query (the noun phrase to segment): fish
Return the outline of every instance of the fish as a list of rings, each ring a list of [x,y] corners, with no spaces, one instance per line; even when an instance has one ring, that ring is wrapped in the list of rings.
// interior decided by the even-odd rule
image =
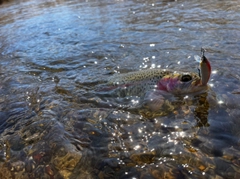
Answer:
[[[149,107],[152,111],[156,111],[164,105],[165,99],[169,99],[175,96],[180,96],[193,94],[197,94],[208,90],[208,86],[207,84],[209,80],[211,72],[211,67],[210,63],[205,56],[203,51],[202,56],[200,63],[200,70],[199,74],[197,73],[185,71],[176,71],[168,69],[160,69],[160,68],[140,70],[121,74],[116,74],[112,76],[108,79],[105,87],[100,90],[106,92],[111,91],[111,95],[119,97],[140,97],[141,103]]]
[[[207,84],[210,78],[211,74],[211,65],[209,61],[204,54],[206,50],[203,48],[201,48],[202,56],[200,57],[196,55],[194,56],[195,60],[199,62],[199,74],[192,72],[183,72],[166,69],[149,69],[132,72],[127,73],[123,74],[118,74],[111,77],[108,81],[108,85],[111,86],[109,89],[114,89],[118,87],[120,96],[140,96],[147,92],[152,91],[160,91],[170,93],[175,95],[184,94],[188,94],[197,92],[202,91],[207,88]]]
[[[203,48],[201,48],[202,56],[200,57],[197,55],[194,56],[195,59],[198,63],[199,61],[199,77],[200,75],[202,85],[206,85],[208,82],[210,78],[211,74],[211,65],[209,61],[205,56],[204,53],[206,50]]]
[[[145,69],[147,70],[142,70],[128,73],[115,75],[110,78],[107,85],[110,86],[109,90],[118,89],[119,95],[123,97],[126,96],[140,96],[144,95],[147,91],[161,91],[177,95],[181,94],[185,94],[197,92],[206,89],[206,85],[203,85],[201,79],[199,75],[193,72],[179,72],[171,70],[163,69]]]

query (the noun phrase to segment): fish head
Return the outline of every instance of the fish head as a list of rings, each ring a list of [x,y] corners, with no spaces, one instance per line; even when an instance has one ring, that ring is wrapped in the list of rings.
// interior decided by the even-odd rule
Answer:
[[[158,90],[162,90],[173,94],[184,94],[193,93],[201,91],[205,89],[205,90],[207,89],[207,85],[202,85],[201,80],[201,79],[198,74],[193,73],[189,72],[185,72],[187,73],[172,73],[161,78],[158,82],[157,86]]]

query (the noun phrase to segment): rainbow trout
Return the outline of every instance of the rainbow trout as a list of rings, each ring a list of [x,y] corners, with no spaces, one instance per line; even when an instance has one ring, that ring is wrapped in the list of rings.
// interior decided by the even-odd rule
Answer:
[[[209,80],[211,72],[211,68],[210,63],[203,53],[202,53],[200,64],[199,74],[191,72],[179,72],[171,70],[163,69],[151,69],[143,70],[122,74],[118,74],[113,76],[109,78],[106,86],[99,91],[111,91],[111,95],[122,97],[129,97],[133,96],[140,97],[141,101],[145,103],[154,111],[160,109],[164,102],[165,97],[170,98],[173,96],[193,94],[200,92],[206,91],[208,88],[207,83]]]
[[[202,56],[200,61],[200,65],[199,74],[191,72],[179,72],[170,70],[162,69],[150,69],[133,72],[131,72],[124,74],[115,75],[111,77],[108,81],[108,90],[116,90],[119,96],[123,97],[126,96],[141,96],[150,91],[160,91],[170,93],[176,95],[186,94],[199,92],[207,89],[207,83],[209,80],[211,72],[211,66],[209,60],[204,56],[204,52],[202,48]]]
[[[206,85],[202,85],[200,75],[190,72],[178,72],[169,70],[157,69],[149,69],[140,71],[127,73],[114,76],[109,79],[108,84],[110,86],[109,90],[118,89],[119,96],[140,96],[144,95],[147,91],[161,91],[166,92],[177,95],[181,94],[185,94],[197,92],[206,89]]]

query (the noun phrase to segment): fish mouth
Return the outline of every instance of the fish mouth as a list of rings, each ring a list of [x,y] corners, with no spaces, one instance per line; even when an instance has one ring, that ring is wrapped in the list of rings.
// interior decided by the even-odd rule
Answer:
[[[203,84],[201,79],[197,79],[197,80],[192,82],[192,86],[193,85],[197,87],[204,87],[208,86],[206,82],[206,84]]]
[[[206,91],[208,89],[208,85],[206,84],[202,84],[202,80],[201,79],[198,79],[194,80],[191,84],[193,88],[188,91],[191,93],[196,93]]]
[[[195,79],[194,82],[193,80],[191,84],[194,86],[204,86],[202,84],[202,80],[200,79]]]

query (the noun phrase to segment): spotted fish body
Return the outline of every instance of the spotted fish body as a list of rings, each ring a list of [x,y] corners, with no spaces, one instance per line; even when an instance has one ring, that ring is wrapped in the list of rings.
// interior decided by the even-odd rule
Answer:
[[[116,89],[120,97],[121,96],[140,96],[144,95],[147,91],[162,91],[174,94],[183,94],[195,92],[202,90],[207,87],[201,84],[201,79],[197,74],[189,72],[177,72],[169,70],[159,69],[147,69],[149,70],[144,70],[117,75],[110,78],[108,82],[108,85],[113,87],[110,89]]]

